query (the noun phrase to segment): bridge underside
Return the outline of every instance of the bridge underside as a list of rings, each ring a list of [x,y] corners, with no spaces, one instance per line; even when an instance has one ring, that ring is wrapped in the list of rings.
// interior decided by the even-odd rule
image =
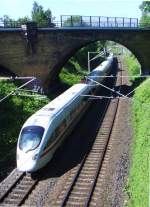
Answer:
[[[48,86],[51,81],[55,80],[64,64],[68,61],[68,59],[72,56],[81,48],[93,42],[101,40],[111,40],[123,45],[129,49],[137,58],[141,65],[142,73],[150,73],[150,61],[149,57],[150,39],[150,30],[122,29],[90,29],[86,28],[62,29],[58,29],[54,28],[52,29],[39,29],[38,31],[37,38],[30,44],[24,37],[21,30],[15,31],[6,31],[0,32],[0,63],[3,67],[7,68],[15,74],[19,76],[35,76],[40,79]]]

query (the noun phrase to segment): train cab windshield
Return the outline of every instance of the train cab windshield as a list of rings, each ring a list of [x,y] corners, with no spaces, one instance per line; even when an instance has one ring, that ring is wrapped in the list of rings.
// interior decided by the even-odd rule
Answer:
[[[19,148],[25,152],[26,152],[36,149],[39,145],[42,139],[44,132],[44,128],[40,126],[27,126],[29,127],[25,127],[22,131],[20,137],[19,144]]]

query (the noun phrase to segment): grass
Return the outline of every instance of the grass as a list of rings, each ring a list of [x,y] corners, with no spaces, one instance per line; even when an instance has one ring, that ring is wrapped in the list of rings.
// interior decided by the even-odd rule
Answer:
[[[126,54],[124,57],[125,61],[127,65],[129,76],[133,76],[138,75],[140,74],[140,65],[136,58],[132,55],[130,55]],[[131,80],[132,82],[136,79],[133,77],[129,79]]]
[[[132,147],[131,148],[131,158],[132,156],[131,165],[131,169],[130,167],[128,182],[125,189],[129,197],[128,201],[126,205],[128,207],[148,207],[148,199],[149,191],[148,187],[149,183],[149,154],[150,140],[149,142],[150,136],[150,79],[146,79],[140,86],[136,91],[133,97],[132,112],[133,131],[134,131]],[[135,65],[131,71],[130,72],[131,75],[136,73],[137,69],[136,62]],[[131,63],[131,66],[134,65],[133,59],[129,61],[129,57],[128,59],[128,64]],[[133,82],[137,81],[135,78]]]

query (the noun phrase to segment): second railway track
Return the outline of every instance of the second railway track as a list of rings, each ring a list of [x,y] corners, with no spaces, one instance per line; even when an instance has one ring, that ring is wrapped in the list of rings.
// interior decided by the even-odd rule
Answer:
[[[99,175],[102,167],[106,152],[107,151],[109,150],[109,144],[112,130],[117,112],[117,110],[119,103],[119,98],[116,98],[111,100],[109,104],[107,105],[102,118],[102,123],[95,140],[92,146],[87,153],[81,163],[80,163],[76,172],[73,176],[69,178],[63,190],[59,196],[56,202],[52,203],[53,206],[82,206],[86,207],[91,206],[96,206],[95,196],[94,198],[93,196]],[[119,85],[119,92],[120,90],[121,82],[122,82],[121,78],[118,78],[116,82],[116,86],[118,87]]]

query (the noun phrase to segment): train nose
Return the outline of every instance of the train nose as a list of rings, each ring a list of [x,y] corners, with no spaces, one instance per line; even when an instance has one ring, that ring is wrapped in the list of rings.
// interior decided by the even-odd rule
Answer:
[[[36,167],[36,163],[31,162],[25,163],[23,163],[17,162],[17,168],[19,171],[26,172],[33,172],[34,171]]]
[[[37,162],[35,161],[37,160],[33,160],[30,154],[26,153],[18,153],[17,156],[17,168],[19,171],[28,172],[33,172],[35,170]]]

